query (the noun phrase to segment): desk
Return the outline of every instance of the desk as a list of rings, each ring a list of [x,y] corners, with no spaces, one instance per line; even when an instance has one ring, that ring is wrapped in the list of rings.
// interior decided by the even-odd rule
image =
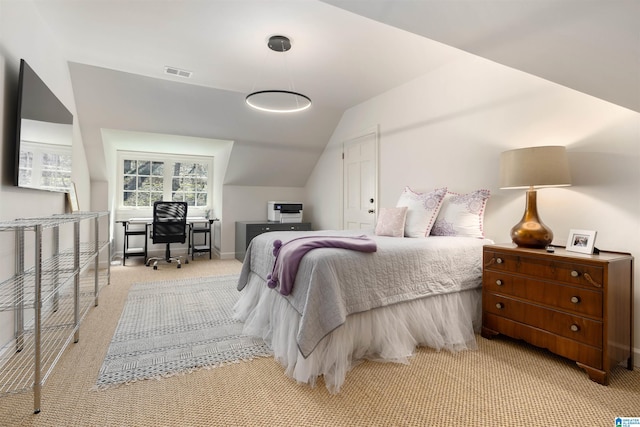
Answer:
[[[146,262],[147,257],[149,232],[148,231],[153,222],[153,218],[140,217],[142,218],[130,218],[126,220],[115,221],[122,224],[124,229],[123,246],[123,266],[127,258],[143,256]],[[187,233],[188,239],[188,250],[194,259],[195,253],[204,252],[209,252],[209,257],[211,260],[212,244],[212,222],[220,220],[216,218],[212,219],[201,217],[187,217],[187,224],[189,228]],[[144,247],[131,247],[129,241],[129,236],[144,235]],[[205,240],[203,245],[195,245],[194,234],[203,234]]]

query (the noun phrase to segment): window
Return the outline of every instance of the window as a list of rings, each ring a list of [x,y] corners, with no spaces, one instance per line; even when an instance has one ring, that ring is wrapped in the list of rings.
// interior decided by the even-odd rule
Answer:
[[[189,206],[207,209],[211,194],[213,161],[213,157],[189,156],[173,156],[148,153],[119,152],[119,164],[121,168],[121,188],[119,204],[121,208],[137,208],[152,207],[154,202],[162,200],[181,201],[186,201]]]

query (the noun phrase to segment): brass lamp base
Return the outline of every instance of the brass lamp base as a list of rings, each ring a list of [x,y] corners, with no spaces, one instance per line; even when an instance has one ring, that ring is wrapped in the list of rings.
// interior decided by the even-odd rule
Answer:
[[[525,212],[520,222],[511,229],[511,236],[513,243],[520,247],[535,248],[544,248],[553,242],[553,232],[541,222],[538,216],[537,209],[536,194],[536,190],[528,190],[527,195]]]

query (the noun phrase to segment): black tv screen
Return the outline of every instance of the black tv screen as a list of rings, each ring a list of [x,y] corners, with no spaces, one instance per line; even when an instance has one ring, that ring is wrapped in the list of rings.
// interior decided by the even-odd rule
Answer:
[[[71,186],[73,123],[73,116],[28,64],[23,58],[20,63],[18,94],[17,134],[16,139],[16,156],[14,180],[15,185],[21,187],[63,192],[68,192]]]

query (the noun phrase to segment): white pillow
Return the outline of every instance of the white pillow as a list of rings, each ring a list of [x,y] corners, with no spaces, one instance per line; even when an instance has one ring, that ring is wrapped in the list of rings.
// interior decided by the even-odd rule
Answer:
[[[486,203],[490,196],[490,191],[485,189],[481,189],[465,194],[460,194],[449,192],[446,195],[439,213],[431,231],[431,235],[440,236],[451,236],[474,237],[480,238],[484,237],[483,222]]]
[[[405,224],[404,235],[408,237],[428,237],[440,209],[444,197],[447,191],[447,188],[436,189],[427,193],[416,193],[407,186],[403,191],[396,205],[398,207],[406,206],[408,209]]]
[[[381,208],[379,214],[375,230],[375,235],[397,237],[403,237],[404,233],[405,221],[408,208],[406,207],[385,208]]]

